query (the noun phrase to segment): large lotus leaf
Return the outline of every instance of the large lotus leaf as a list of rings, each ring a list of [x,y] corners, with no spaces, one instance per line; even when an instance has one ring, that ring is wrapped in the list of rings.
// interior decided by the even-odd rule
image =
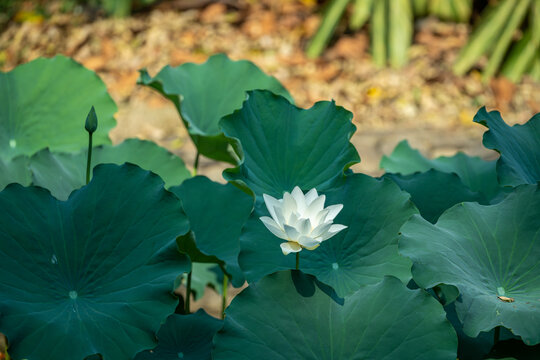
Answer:
[[[516,186],[522,184],[536,184],[540,179],[540,113],[533,116],[526,124],[522,125],[517,124],[513,126],[508,126],[504,121],[498,111],[487,112],[483,106],[474,117],[474,121],[488,127],[490,130],[484,133],[483,142],[484,146],[490,149],[496,150],[500,153],[500,157],[497,163],[497,170],[499,178],[499,182],[504,185]]]
[[[413,277],[420,286],[427,288],[442,283],[454,285],[459,289],[460,297],[456,302],[456,309],[464,331],[468,336],[475,337],[482,331],[488,331],[500,325],[509,329],[515,334],[521,336],[528,345],[540,343],[540,258],[540,191],[537,185],[524,185],[517,189],[496,205],[484,206],[474,203],[461,203],[446,211],[435,226],[415,215],[401,228],[402,236],[399,243],[400,252],[414,261]]]
[[[177,252],[175,238],[187,232],[189,223],[182,210],[180,201],[171,193],[164,190],[162,180],[156,175],[130,164],[119,166],[107,164],[96,167],[90,184],[74,192],[66,202],[59,201],[42,188],[10,185],[0,194],[0,265],[0,331],[8,336],[11,354],[16,359],[82,359],[89,355],[100,353],[107,360],[131,359],[139,351],[155,345],[154,334],[163,319],[174,310],[178,302],[172,294],[174,281],[177,275],[189,269],[189,259]]]
[[[433,169],[447,173],[456,173],[464,184],[469,187],[472,191],[482,193],[488,198],[493,198],[499,193],[499,185],[497,180],[496,165],[496,161],[487,161],[477,157],[472,157],[460,152],[450,157],[440,157],[433,159],[427,159],[417,150],[410,147],[407,140],[403,140],[396,147],[390,156],[383,156],[380,163],[381,168],[390,173],[398,173],[404,175],[409,175],[418,172],[423,172]]]
[[[152,79],[145,70],[141,71],[140,84],[152,87],[174,102],[192,137],[200,153],[214,159],[236,163],[236,157],[231,151],[227,140],[223,135],[218,124],[221,118],[240,108],[248,90],[265,89],[283,96],[292,101],[291,97],[285,88],[273,77],[267,75],[251,62],[245,60],[239,61],[231,61],[225,54],[218,54],[210,57],[206,63],[202,64],[185,63],[177,67],[166,66]]]
[[[312,283],[311,294],[299,294],[298,287],[308,288],[309,284],[298,284],[299,281],[309,281],[294,276],[294,272],[284,271],[266,277],[259,282],[251,285],[236,297],[227,309],[224,326],[214,338],[215,347],[213,353],[213,359],[270,359],[274,360],[305,359],[341,359],[345,360],[366,359],[430,359],[456,359],[457,339],[441,305],[423,290],[409,290],[396,278],[388,277],[376,284],[363,287],[357,292],[345,298],[343,306],[337,303]]]
[[[30,185],[32,179],[30,170],[28,165],[29,161],[28,157],[24,156],[20,156],[10,160],[5,160],[0,157],[0,191],[4,189],[8,184],[13,183],[18,183],[24,186]]]
[[[486,205],[488,202],[482,194],[473,191],[463,183],[455,173],[447,173],[432,169],[426,172],[409,175],[387,174],[385,176],[393,181],[403,190],[411,194],[411,199],[418,208],[422,216],[434,224],[442,213],[454,205],[461,202],[478,202]]]
[[[399,255],[397,249],[397,240],[399,229],[416,210],[414,206],[409,200],[409,196],[389,180],[377,180],[365,175],[357,174],[348,176],[345,184],[336,190],[327,192],[325,206],[336,204],[343,204],[343,208],[333,222],[349,227],[322,243],[320,247],[312,251],[304,250],[300,253],[300,269],[305,272],[314,275],[321,281],[333,287],[340,297],[354,292],[362,285],[375,283],[387,275],[394,275],[406,282],[411,278],[410,269],[411,264],[408,259]],[[248,281],[253,282],[272,272],[295,267],[295,255],[284,256],[280,247],[282,240],[273,235],[258,218],[270,215],[264,204],[259,203],[243,230],[241,238],[241,252],[239,261]]]
[[[239,239],[242,228],[253,208],[253,198],[231,184],[224,185],[214,182],[203,176],[199,176],[185,181],[181,185],[170,189],[182,200],[183,207],[189,220],[191,229],[191,236],[184,236],[179,239],[179,248],[184,249],[193,249],[185,252],[195,261],[207,261],[199,256],[198,251],[207,256],[213,256],[225,263],[225,269],[232,277],[232,284],[237,287],[242,286],[245,280],[241,269],[238,264],[238,255],[240,251]],[[196,248],[184,243],[193,241]],[[212,261],[211,257],[208,261]]]
[[[18,155],[31,155],[47,147],[54,151],[72,152],[84,148],[88,142],[88,135],[84,128],[84,121],[92,105],[95,107],[99,121],[99,127],[92,137],[95,145],[110,143],[108,132],[116,124],[113,115],[118,109],[108,93],[105,85],[96,74],[68,57],[58,56],[51,59],[41,58],[20,66],[7,73],[0,72],[0,157],[10,159]]]
[[[127,162],[136,164],[142,168],[157,173],[164,181],[166,187],[178,185],[191,176],[182,159],[150,141],[135,139],[127,139],[119,145],[113,146],[108,145],[95,147],[92,154],[92,166],[103,163],[112,163],[120,165]],[[33,156],[30,161],[30,166],[34,184],[48,189],[56,197],[61,200],[67,199],[72,191],[85,185],[86,173],[87,151],[80,152],[75,154],[59,153],[52,153],[47,150],[43,150]]]
[[[241,109],[223,119],[221,125],[226,136],[236,139],[239,143],[243,157],[242,162],[238,168],[227,170],[224,174],[227,180],[240,182],[246,185],[259,197],[264,193],[281,197],[284,191],[289,191],[296,186],[306,189],[317,188],[320,192],[329,189],[342,179],[344,170],[361,160],[349,140],[356,128],[351,122],[352,113],[328,101],[319,102],[309,109],[301,109],[291,104],[284,98],[265,91],[254,91],[248,93],[248,98]]]
[[[134,360],[176,360],[180,359],[189,360],[211,360],[212,341],[213,337],[222,326],[224,322],[208,315],[202,309],[193,314],[185,315],[174,314],[168,317],[166,322],[160,329],[157,335],[158,339],[158,346],[151,351],[146,351],[138,354]]]

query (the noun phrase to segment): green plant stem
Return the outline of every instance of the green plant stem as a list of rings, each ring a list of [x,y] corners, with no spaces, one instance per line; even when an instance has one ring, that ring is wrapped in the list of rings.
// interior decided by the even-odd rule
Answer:
[[[387,53],[391,67],[398,68],[406,64],[408,60],[408,51],[413,38],[414,24],[413,10],[409,0],[395,0],[387,5],[387,37],[386,41]]]
[[[350,26],[351,30],[357,30],[361,28],[366,22],[370,17],[373,4],[373,0],[354,0],[354,9],[351,16],[350,21]]]
[[[387,59],[388,17],[388,0],[377,0],[373,6],[373,12],[371,22],[371,27],[370,31],[371,37],[371,48],[373,61],[377,67],[385,67]]]
[[[509,14],[512,14],[512,10],[517,4],[516,0],[503,0],[495,5],[488,7],[482,12],[479,23],[471,34],[467,43],[461,50],[456,61],[453,66],[453,70],[456,75],[463,75],[475,64],[480,57],[494,47],[509,18]]]
[[[88,184],[90,180],[91,163],[92,151],[92,134],[90,131],[89,136],[88,155],[87,159],[86,178],[86,184]]]
[[[188,274],[187,279],[186,293],[185,306],[185,312],[186,314],[190,314],[190,306],[191,288],[191,284],[192,274],[191,270]]]
[[[306,51],[307,56],[310,58],[315,58],[319,56],[327,45],[347,6],[350,0],[334,0],[328,4],[328,8],[323,18],[322,23],[311,41]]]
[[[495,345],[499,342],[500,334],[500,328],[502,327],[498,326],[496,328],[495,326],[494,337],[494,345]]]
[[[225,311],[227,304],[227,296],[228,282],[228,278],[227,274],[224,273],[223,276],[223,282],[222,301],[222,311],[221,318],[224,319],[225,317]]]
[[[300,252],[297,252],[296,255],[296,270],[299,270],[299,256]]]
[[[199,162],[200,153],[197,150],[196,156],[194,161],[193,170],[193,176],[197,175],[198,168]]]

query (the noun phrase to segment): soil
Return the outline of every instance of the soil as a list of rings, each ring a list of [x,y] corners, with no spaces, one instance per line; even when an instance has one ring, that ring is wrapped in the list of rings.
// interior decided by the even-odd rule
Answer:
[[[181,156],[187,164],[192,164],[195,156],[194,148],[173,105],[152,90],[136,85],[139,69],[147,68],[152,76],[168,63],[174,66],[187,62],[202,63],[213,53],[224,52],[233,60],[249,59],[284,84],[300,107],[311,107],[315,101],[334,99],[338,105],[352,111],[357,129],[351,140],[363,160],[353,170],[373,175],[382,174],[378,164],[383,154],[389,154],[398,142],[404,139],[427,156],[451,155],[458,151],[491,159],[497,158],[497,153],[484,149],[481,143],[484,128],[471,120],[481,106],[500,110],[505,121],[512,124],[525,122],[540,110],[540,84],[526,77],[520,84],[513,84],[503,78],[496,78],[487,83],[482,82],[480,71],[474,70],[462,78],[452,74],[451,66],[468,37],[470,26],[463,24],[445,23],[431,17],[417,21],[414,43],[410,50],[410,63],[401,69],[377,68],[370,60],[368,30],[350,34],[342,25],[338,30],[341,36],[336,38],[321,58],[314,60],[305,58],[304,48],[320,22],[320,14],[315,1],[301,0],[224,1],[177,0],[162,3],[149,11],[123,19],[100,18],[84,12],[65,15],[58,11],[58,2],[52,1],[49,6],[51,15],[46,18],[38,16],[8,23],[0,37],[0,70],[6,71],[40,56],[68,55],[97,72],[106,84],[119,109],[116,118],[119,125],[109,134],[114,143],[133,137],[152,140]],[[222,183],[221,171],[228,165],[202,158],[199,173]],[[208,295],[194,307],[203,306],[214,315],[220,314],[219,299]]]

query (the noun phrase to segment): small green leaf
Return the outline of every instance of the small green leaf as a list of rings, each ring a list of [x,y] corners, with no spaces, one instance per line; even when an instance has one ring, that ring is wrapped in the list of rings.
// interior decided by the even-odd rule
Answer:
[[[455,360],[457,344],[456,334],[447,320],[441,305],[423,290],[409,290],[397,278],[387,277],[375,284],[363,287],[355,293],[345,298],[343,305],[336,302],[315,283],[304,287],[310,278],[299,279],[298,272],[283,271],[266,277],[257,283],[251,285],[236,297],[227,309],[224,325],[214,338],[213,360],[231,359],[244,360],[258,359],[265,360],[315,359],[328,360],[372,359],[385,360],[397,359],[410,360]]]
[[[219,293],[222,293],[223,284],[221,279],[219,278],[218,274],[222,274],[222,272],[218,265],[211,263],[204,263],[192,262],[192,276],[191,283],[192,293],[195,300],[202,298],[207,287],[209,286],[214,289]],[[184,280],[187,276],[187,274],[183,274]]]
[[[419,151],[410,147],[407,141],[403,140],[396,147],[390,156],[383,156],[379,167],[390,173],[398,173],[404,175],[408,175],[433,169],[450,174],[453,173],[457,174],[462,182],[473,191],[481,193],[488,199],[493,199],[500,193],[501,189],[497,180],[496,165],[496,161],[487,161],[477,157],[472,157],[460,152],[450,157],[439,157],[435,159],[428,159],[421,155]]]
[[[94,106],[92,106],[87,116],[85,123],[85,129],[91,134],[96,131],[98,125],[98,121]]]
[[[403,190],[411,194],[411,200],[418,208],[422,217],[434,224],[441,214],[446,210],[458,203],[467,201],[485,204],[489,203],[482,194],[470,190],[460,179],[456,174],[452,173],[451,174],[432,169],[423,173],[416,173],[411,175],[387,174],[384,177],[392,180]]]
[[[474,121],[483,125],[490,129],[484,133],[483,139],[483,143],[486,148],[495,150],[500,153],[500,157],[497,163],[497,171],[500,183],[504,185],[516,186],[522,184],[536,184],[540,179],[540,114],[536,114],[526,123],[522,125],[517,124],[511,127],[506,124],[498,111],[487,112],[483,106],[474,117]]]

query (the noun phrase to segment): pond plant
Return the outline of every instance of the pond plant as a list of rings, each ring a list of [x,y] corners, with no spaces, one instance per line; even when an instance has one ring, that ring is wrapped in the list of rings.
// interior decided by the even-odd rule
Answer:
[[[231,61],[224,55],[214,55],[206,63],[166,67],[153,78],[143,69],[139,81],[172,101],[198,150],[192,173],[180,158],[151,142],[131,138],[113,147],[108,137],[116,107],[98,76],[67,57],[42,58],[0,75],[0,329],[9,341],[6,355],[15,360],[74,359],[136,360],[153,359],[477,359],[498,358],[539,359],[540,351],[540,114],[522,125],[508,126],[497,112],[480,109],[473,120],[487,128],[482,143],[500,154],[496,162],[460,154],[428,160],[404,141],[380,161],[386,173],[378,179],[349,169],[361,160],[350,139],[355,130],[352,113],[330,101],[320,101],[307,110],[296,107],[285,88],[248,61]],[[190,298],[199,297],[209,283],[222,293],[225,301],[227,288],[246,286],[228,307],[224,300],[222,319],[213,318],[201,310],[191,314]],[[226,185],[196,174],[200,155],[232,164],[223,174]],[[172,291],[182,282],[187,294],[181,303]]]

